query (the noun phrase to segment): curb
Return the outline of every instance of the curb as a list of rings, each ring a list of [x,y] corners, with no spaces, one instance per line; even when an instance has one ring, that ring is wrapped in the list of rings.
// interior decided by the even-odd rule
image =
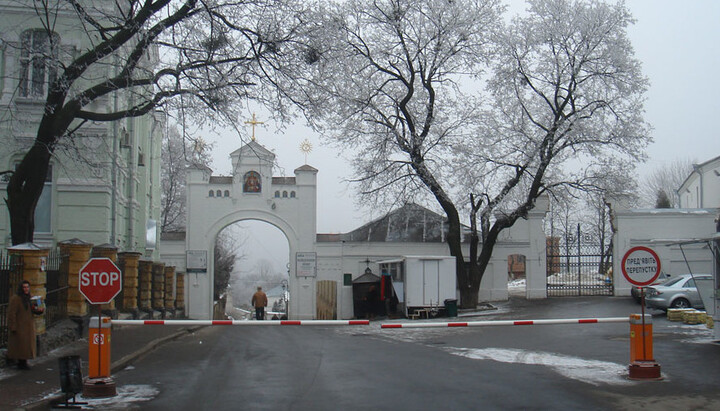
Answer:
[[[135,360],[162,345],[168,342],[187,334],[192,333],[204,327],[205,326],[195,326],[197,327],[185,328],[167,336],[158,338],[149,342],[142,347],[118,360],[111,363],[111,374],[119,371],[125,368]],[[51,395],[36,402],[28,404],[23,407],[16,408],[14,411],[24,411],[43,410],[48,409],[51,403],[64,400],[64,394],[60,393],[56,393]]]

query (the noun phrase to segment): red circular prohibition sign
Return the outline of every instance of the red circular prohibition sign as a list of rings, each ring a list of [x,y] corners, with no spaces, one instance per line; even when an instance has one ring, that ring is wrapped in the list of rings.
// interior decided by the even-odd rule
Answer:
[[[641,246],[637,246],[628,250],[624,256],[621,263],[621,269],[624,277],[632,284],[638,286],[644,286],[652,284],[658,277],[661,271],[661,263],[659,258],[655,251],[647,247]],[[626,263],[629,257],[636,252],[645,252],[650,254],[654,259],[656,263],[656,270],[652,277],[644,281],[638,280],[633,279],[627,272]]]

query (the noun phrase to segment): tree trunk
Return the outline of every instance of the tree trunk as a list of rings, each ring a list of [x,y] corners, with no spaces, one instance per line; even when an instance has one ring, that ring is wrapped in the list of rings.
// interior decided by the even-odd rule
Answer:
[[[479,288],[484,271],[480,270],[478,264],[478,254],[479,238],[477,227],[477,215],[483,200],[476,201],[474,195],[470,194],[471,211],[470,216],[470,224],[471,234],[469,254],[470,263],[467,267],[468,273],[467,272],[468,282],[465,286],[460,288],[461,304],[462,308],[477,308]]]
[[[10,230],[13,245],[32,242],[35,229],[35,208],[45,185],[45,180],[50,160],[50,154],[47,149],[36,143],[24,157],[11,177],[7,187],[8,197],[6,202],[10,213]]]
[[[457,285],[461,291],[461,297],[464,290],[472,288],[471,279],[468,272],[465,267],[465,263],[462,248],[462,235],[459,214],[454,204],[434,177],[424,164],[424,159],[416,153],[411,152],[410,155],[413,160],[412,165],[418,176],[425,185],[431,191],[445,213],[448,220],[448,234],[446,239],[450,252],[451,256],[455,257]],[[461,300],[462,308],[466,307],[464,300]]]

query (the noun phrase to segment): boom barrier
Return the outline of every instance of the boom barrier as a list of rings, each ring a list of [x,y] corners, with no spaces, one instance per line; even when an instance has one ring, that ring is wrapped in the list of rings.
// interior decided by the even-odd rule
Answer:
[[[232,320],[111,320],[112,324],[117,325],[171,325],[184,326],[207,325],[248,326],[334,326],[357,325],[369,325],[369,320],[273,320],[248,321]]]
[[[162,325],[195,326],[219,325],[232,326],[349,326],[370,325],[370,320],[264,320],[258,321],[236,320],[111,320],[113,325]],[[437,328],[460,327],[504,326],[533,325],[574,324],[617,323],[627,323],[631,320],[627,317],[610,317],[604,318],[564,319],[507,320],[460,322],[424,322],[402,323],[389,323],[381,324],[379,328],[386,329],[409,328]]]
[[[436,322],[414,323],[381,324],[381,328],[385,329],[408,328],[433,328],[456,327],[471,327],[494,326],[540,325],[567,324],[584,324],[607,323],[629,323],[629,317],[610,317],[608,318],[567,319],[549,319],[527,320],[507,320],[485,321],[463,322],[450,322],[444,323]]]

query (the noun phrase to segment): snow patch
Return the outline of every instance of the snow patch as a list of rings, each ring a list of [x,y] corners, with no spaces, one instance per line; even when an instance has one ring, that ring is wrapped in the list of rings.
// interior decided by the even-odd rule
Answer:
[[[7,368],[0,368],[0,381],[4,379],[8,378],[17,374],[17,372],[13,371],[11,371],[9,367]]]
[[[149,385],[124,385],[117,388],[117,396],[106,398],[86,398],[81,395],[78,397],[78,401],[87,402],[88,404],[83,406],[83,409],[125,409],[136,408],[132,405],[137,402],[143,402],[150,401],[159,394],[159,390]]]
[[[714,339],[713,330],[707,328],[705,324],[692,325],[684,324],[682,325],[669,325],[665,327],[671,330],[674,334],[678,334],[690,337],[680,341],[684,343],[702,344],[715,343]]]
[[[628,374],[628,366],[604,361],[586,359],[544,352],[535,352],[517,349],[507,349],[495,348],[477,349],[448,347],[443,349],[451,354],[468,358],[482,360],[491,360],[499,362],[518,364],[539,365],[549,367],[565,377],[595,385],[605,384],[620,385],[627,385],[632,383],[624,377]]]
[[[524,279],[517,279],[512,281],[508,283],[508,287],[509,289],[518,288],[525,288],[526,286],[526,279],[522,278]]]

